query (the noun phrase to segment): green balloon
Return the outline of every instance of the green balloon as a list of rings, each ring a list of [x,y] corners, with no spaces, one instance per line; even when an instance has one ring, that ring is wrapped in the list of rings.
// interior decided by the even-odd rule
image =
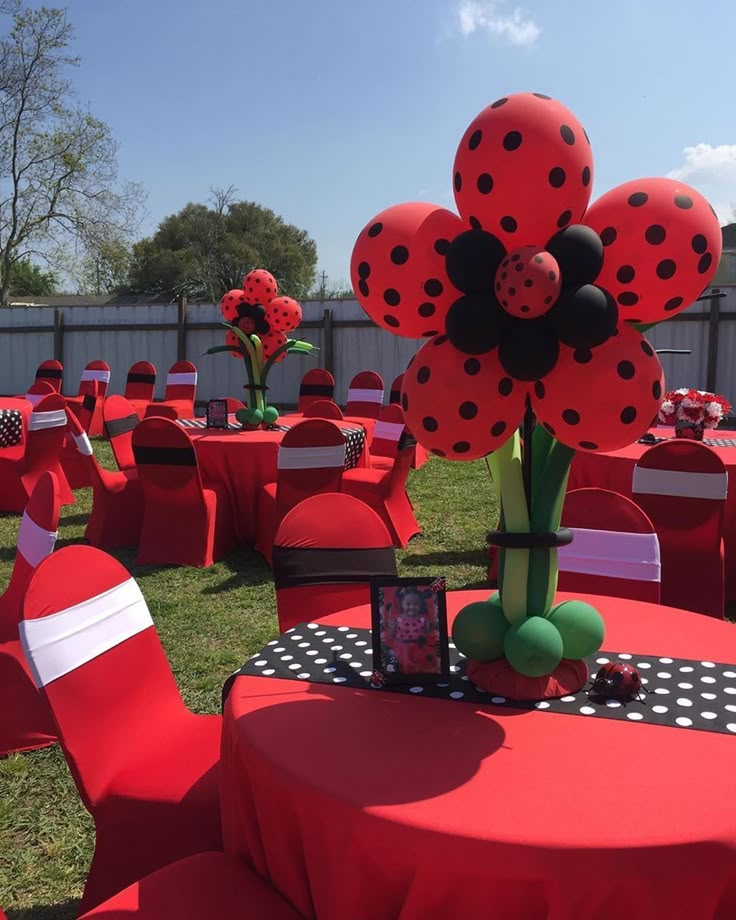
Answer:
[[[553,624],[561,635],[563,644],[563,656],[573,660],[583,658],[596,652],[603,644],[605,633],[604,621],[598,611],[588,603],[578,600],[564,601],[554,607],[547,616],[548,621]]]
[[[236,410],[235,415],[236,420],[241,424],[245,424],[249,422],[249,414],[250,410],[246,408]]]
[[[249,419],[252,424],[257,424],[261,423],[264,419],[264,415],[263,411],[257,408],[254,408],[249,410],[250,419]]]
[[[458,650],[471,660],[482,662],[498,659],[504,655],[504,636],[509,626],[499,603],[495,603],[491,600],[474,602],[466,606],[457,614],[452,627],[452,638]]]
[[[279,416],[279,412],[277,408],[273,406],[267,406],[263,412],[263,420],[268,424],[274,424],[277,420]]]
[[[551,674],[559,664],[563,656],[563,644],[561,635],[553,624],[546,618],[533,616],[511,626],[505,634],[504,649],[507,660],[516,671],[525,676],[532,677],[541,677]]]

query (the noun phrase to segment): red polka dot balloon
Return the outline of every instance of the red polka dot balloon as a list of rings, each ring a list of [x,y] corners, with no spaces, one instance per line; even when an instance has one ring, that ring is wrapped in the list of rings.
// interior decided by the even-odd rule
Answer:
[[[272,274],[265,270],[261,269],[256,269],[245,275],[243,282],[243,289],[245,293],[246,302],[252,304],[260,304],[266,306],[277,296],[278,288],[276,280]]]
[[[445,254],[452,239],[468,228],[454,213],[432,204],[415,202],[396,206],[383,211],[370,221],[359,235],[353,250],[351,262],[351,280],[357,298],[364,309],[377,324],[398,335],[415,338],[432,336],[444,330],[444,318],[450,306],[460,294],[448,279],[445,264]]]
[[[296,328],[300,323],[302,319],[302,310],[300,304],[292,298],[285,296],[280,296],[271,300],[266,309],[265,318],[272,330],[284,332],[290,331]]]
[[[626,183],[607,192],[590,207],[582,222],[597,232],[604,245],[604,262],[596,283],[609,291],[617,301],[622,319],[633,322],[648,323],[661,321],[690,305],[710,283],[718,266],[722,247],[722,237],[718,219],[709,204],[701,194],[683,183],[668,178],[647,178]]]
[[[535,246],[527,246],[517,250],[503,260],[496,272],[495,285],[496,297],[506,312],[523,319],[530,319],[541,316],[548,311],[558,298],[561,284],[561,278],[559,266],[555,258],[549,253]]]
[[[471,223],[497,236],[509,251],[522,244],[544,245],[549,238],[560,229],[579,221],[589,201],[593,171],[592,151],[583,127],[572,113],[559,102],[541,94],[521,93],[499,99],[480,113],[467,128],[456,153],[453,178],[456,203],[461,216]]]
[[[432,339],[420,349],[405,372],[402,387],[402,406],[407,426],[419,443],[436,455],[453,460],[471,460],[484,456],[496,449],[508,439],[520,423],[525,407],[526,386],[510,379],[502,369],[496,352],[477,357],[469,356],[455,349],[444,334]]]
[[[221,299],[221,312],[224,319],[228,322],[235,323],[239,316],[238,307],[247,301],[245,293],[242,289],[234,289],[227,292]]]
[[[565,445],[582,451],[614,450],[634,442],[646,432],[658,411],[663,394],[664,376],[658,357],[647,340],[634,327],[623,324],[616,335],[594,349],[572,349],[562,345],[557,367],[544,380],[536,383],[532,390],[533,408],[546,429]]]
[[[272,329],[271,331],[260,336],[264,358],[268,359],[281,347],[286,344],[287,340],[285,335],[281,332]],[[288,352],[285,352],[276,359],[275,363],[279,363],[286,358]]]

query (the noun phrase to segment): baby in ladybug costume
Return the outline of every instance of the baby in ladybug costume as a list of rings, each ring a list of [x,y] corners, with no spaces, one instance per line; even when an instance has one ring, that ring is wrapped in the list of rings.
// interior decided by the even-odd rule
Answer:
[[[386,629],[384,635],[384,643],[394,654],[398,671],[404,674],[433,673],[439,669],[439,659],[437,653],[439,638],[436,624],[430,614],[426,599],[418,588],[408,587],[398,591],[396,595],[401,610],[395,617],[385,616]]]

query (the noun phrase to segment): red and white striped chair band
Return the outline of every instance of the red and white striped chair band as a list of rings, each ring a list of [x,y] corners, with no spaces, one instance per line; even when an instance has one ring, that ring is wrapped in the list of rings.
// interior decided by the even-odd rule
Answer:
[[[76,434],[72,433],[72,438],[79,453],[85,456],[93,456],[93,448],[86,432],[82,432],[81,434]]]
[[[384,440],[398,442],[400,439],[405,427],[403,423],[392,423],[379,420],[375,425],[373,438],[376,440]]]
[[[166,380],[166,386],[185,385],[197,385],[197,372],[188,372],[186,373],[169,373]]]
[[[22,516],[17,539],[17,550],[33,569],[39,565],[42,560],[52,553],[59,531],[50,532],[39,526],[25,511]]]
[[[348,395],[347,399],[348,403],[353,402],[359,402],[374,403],[380,405],[383,403],[384,391],[381,389],[362,389],[352,388],[348,390]]]
[[[29,431],[33,431],[57,427],[61,427],[66,426],[67,422],[66,412],[63,408],[59,410],[47,411],[44,412],[34,411],[30,415],[28,427]]]
[[[29,664],[36,686],[40,688],[85,664],[153,625],[149,610],[135,580],[131,578],[111,589],[70,608],[38,619],[23,620],[19,626],[21,644]]]
[[[109,383],[111,374],[110,370],[83,369],[81,376],[81,381],[97,381],[105,383]]]
[[[660,553],[659,542],[656,533],[629,533],[579,528],[573,528],[573,542],[558,549],[558,562],[560,571],[574,573],[642,581],[660,582],[661,578]]]
[[[335,446],[307,447],[300,448],[292,447],[280,447],[278,455],[278,469],[299,469],[322,468],[344,467],[346,450],[344,444]]]
[[[646,494],[716,500],[725,500],[727,495],[728,473],[715,473],[663,470],[636,466],[634,470],[632,490],[634,494]]]

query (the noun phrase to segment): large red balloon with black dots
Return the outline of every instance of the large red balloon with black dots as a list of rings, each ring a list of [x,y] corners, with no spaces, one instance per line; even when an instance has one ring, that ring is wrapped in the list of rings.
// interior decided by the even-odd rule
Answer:
[[[243,289],[245,293],[246,302],[253,305],[258,304],[265,306],[269,304],[277,295],[278,291],[278,286],[276,280],[272,274],[265,270],[261,269],[257,269],[246,274],[243,280]]]
[[[621,319],[633,322],[648,323],[659,322],[689,306],[710,283],[717,269],[722,250],[722,237],[719,222],[712,208],[699,192],[676,180],[665,178],[649,178],[628,182],[607,192],[590,207],[582,222],[597,232],[604,245],[604,262],[596,283],[609,291],[618,303]]]
[[[553,372],[532,387],[532,403],[537,416],[551,434],[567,446],[584,451],[606,451],[622,448],[639,439],[649,428],[659,409],[664,391],[664,376],[657,354],[644,336],[632,327],[624,324],[617,333],[603,344],[592,349],[572,349],[562,344],[557,365]]]
[[[543,246],[551,236],[564,227],[579,222],[589,202],[593,172],[593,156],[587,136],[578,119],[561,103],[541,94],[521,93],[499,99],[481,112],[467,128],[456,153],[453,178],[455,198],[459,212],[468,222],[497,236],[510,251],[522,244]]]
[[[511,436],[520,423],[523,416],[527,386],[511,379],[500,366],[497,350],[478,357],[467,355],[454,348],[445,335],[439,335],[424,345],[415,356],[404,374],[401,400],[407,426],[419,443],[438,456],[457,461],[477,459],[497,449]]]
[[[416,338],[433,336],[444,330],[444,318],[451,304],[461,295],[448,279],[445,266],[445,254],[451,241],[468,227],[457,215],[434,204],[414,202],[395,206],[380,213],[367,224],[356,241],[351,258],[351,282],[357,298],[364,309],[378,325],[398,335]]]

